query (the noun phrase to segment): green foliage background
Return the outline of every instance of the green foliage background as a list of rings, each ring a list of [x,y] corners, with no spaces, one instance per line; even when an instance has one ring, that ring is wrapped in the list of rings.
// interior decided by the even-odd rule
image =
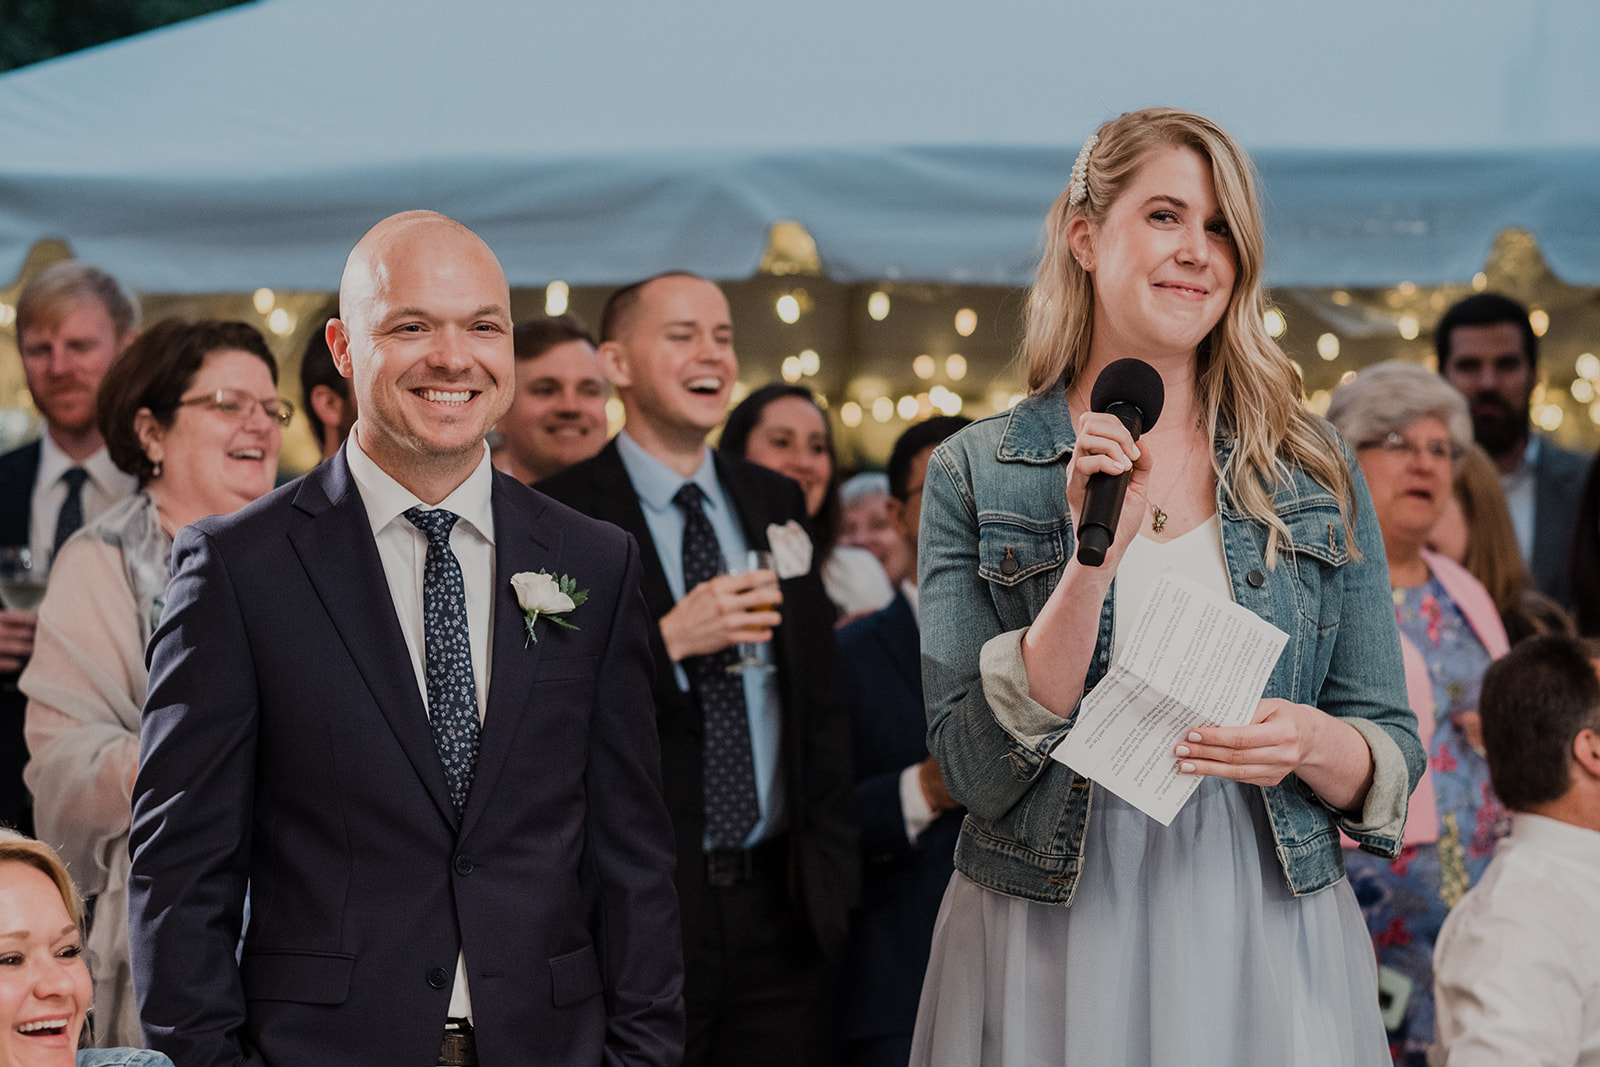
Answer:
[[[16,68],[236,5],[245,0],[0,0],[0,71]]]

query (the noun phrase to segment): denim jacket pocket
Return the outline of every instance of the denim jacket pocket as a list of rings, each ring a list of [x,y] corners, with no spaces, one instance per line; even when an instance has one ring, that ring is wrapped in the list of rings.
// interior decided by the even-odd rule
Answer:
[[[1027,627],[1042,609],[1065,565],[1066,551],[1064,541],[1067,522],[1064,515],[1041,520],[1010,512],[984,511],[978,515],[978,560],[980,576],[989,583],[1004,630]]]
[[[1315,627],[1318,635],[1325,635],[1338,625],[1343,610],[1342,569],[1350,560],[1344,530],[1344,520],[1332,495],[1323,494],[1279,504],[1279,514],[1290,532],[1282,562],[1294,568],[1297,610],[1302,620]]]

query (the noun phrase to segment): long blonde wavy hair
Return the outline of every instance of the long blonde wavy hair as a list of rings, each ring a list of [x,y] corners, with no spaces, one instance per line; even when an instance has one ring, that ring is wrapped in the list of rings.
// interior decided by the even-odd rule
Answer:
[[[1045,248],[1028,301],[1023,352],[1031,394],[1043,393],[1059,386],[1071,387],[1088,364],[1093,327],[1094,283],[1070,252],[1067,230],[1077,215],[1098,226],[1152,151],[1171,146],[1190,147],[1209,162],[1221,211],[1233,235],[1238,270],[1226,312],[1197,350],[1197,389],[1210,438],[1230,434],[1236,443],[1225,469],[1212,460],[1215,475],[1235,505],[1269,529],[1266,560],[1271,568],[1289,531],[1272,507],[1274,488],[1287,483],[1290,466],[1300,467],[1338,499],[1349,553],[1355,556],[1352,478],[1335,438],[1324,422],[1303,408],[1300,375],[1265,329],[1263,317],[1267,305],[1260,284],[1264,254],[1264,236],[1251,163],[1227,131],[1202,116],[1176,108],[1152,108],[1127,113],[1101,126],[1085,172],[1086,197],[1074,207],[1064,189],[1047,216]]]

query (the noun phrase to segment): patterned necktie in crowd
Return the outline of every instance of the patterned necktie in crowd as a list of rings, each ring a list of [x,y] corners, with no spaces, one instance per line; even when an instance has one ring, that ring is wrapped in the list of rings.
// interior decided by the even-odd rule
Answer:
[[[52,560],[69,536],[83,526],[84,518],[82,493],[89,474],[83,467],[71,467],[60,477],[67,487],[67,494],[59,510],[53,537],[52,550]]]
[[[480,725],[472,664],[462,571],[450,544],[451,530],[460,517],[447,510],[412,507],[403,516],[426,535],[429,542],[424,566],[423,599],[426,686],[430,724],[458,816],[463,812],[472,781],[479,744]]]
[[[739,659],[736,645],[715,653],[685,658],[682,663],[701,702],[705,732],[703,782],[707,837],[711,848],[741,848],[760,815],[743,680],[727,669]],[[682,552],[685,593],[720,573],[723,559],[716,535],[702,507],[703,493],[695,483],[686,483],[673,498],[685,521]]]

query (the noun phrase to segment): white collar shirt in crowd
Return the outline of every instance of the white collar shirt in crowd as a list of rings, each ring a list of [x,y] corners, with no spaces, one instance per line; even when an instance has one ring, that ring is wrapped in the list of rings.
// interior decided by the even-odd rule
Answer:
[[[396,616],[405,639],[424,709],[427,705],[423,611],[423,574],[428,538],[403,515],[414,506],[444,508],[461,517],[451,531],[451,547],[461,567],[466,600],[470,646],[480,723],[486,711],[491,662],[490,651],[495,556],[492,499],[493,470],[487,446],[479,463],[466,480],[437,505],[428,506],[379,467],[361,448],[354,432],[347,438],[346,459],[368,514]],[[463,958],[459,957],[449,1012],[450,1017],[471,1018]]]
[[[1453,909],[1443,926],[1435,951],[1436,1039],[1428,1061],[1434,1067],[1600,1067],[1600,832],[1525,813],[1516,813],[1511,835],[1500,842],[1485,876]]]
[[[133,493],[137,487],[137,479],[115,467],[104,445],[79,464],[60,449],[47,431],[41,438],[40,461],[31,499],[29,542],[35,559],[50,559],[57,521],[68,491],[63,475],[71,468],[81,466],[88,474],[82,490],[83,520],[86,525],[112,506]]]
[[[1542,440],[1536,435],[1530,435],[1519,465],[1512,473],[1501,475],[1501,484],[1524,563],[1530,565],[1534,534],[1536,496],[1535,466],[1538,461]]]

